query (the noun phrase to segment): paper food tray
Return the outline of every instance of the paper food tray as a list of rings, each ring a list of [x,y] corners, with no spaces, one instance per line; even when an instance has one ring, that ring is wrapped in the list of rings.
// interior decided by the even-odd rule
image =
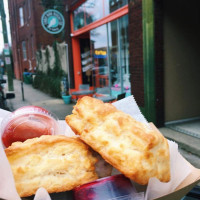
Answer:
[[[196,185],[200,182],[200,169],[198,169],[193,166],[186,160],[182,157],[189,166],[191,170],[191,172],[181,183],[175,190],[175,191],[168,194],[159,198],[156,198],[156,200],[179,200],[183,197]],[[159,132],[159,130],[154,126],[155,130],[156,128]],[[152,123],[151,125],[153,125]]]
[[[146,192],[147,194],[150,189],[150,194],[145,196],[144,200],[158,199],[161,200],[170,199],[175,200],[179,200],[187,194],[200,180],[200,169],[198,169],[193,166],[180,155],[177,149],[177,158],[179,159],[185,164],[181,164],[173,162],[175,168],[174,170],[174,174],[178,173],[183,169],[183,173],[178,175],[181,178],[175,179],[176,185],[172,184],[162,185],[166,183],[157,183],[157,180],[153,180],[152,182],[156,182],[150,188],[148,185]],[[17,200],[21,198],[15,196],[17,190],[9,187],[13,187],[9,185],[5,181],[5,177],[8,177],[13,180],[13,178],[10,172],[10,167],[8,166],[6,170],[5,169],[6,166],[0,166],[0,198],[4,199],[9,196],[8,200]],[[128,97],[114,104],[117,108],[132,115],[132,111],[138,115],[133,117],[138,119],[137,120],[147,124],[155,130],[159,131],[152,123],[148,123],[140,112],[138,107],[133,97]],[[45,190],[40,189],[35,196],[34,200],[51,200],[49,199],[55,200],[59,199],[60,200],[72,200],[72,192],[65,192],[57,194],[51,194],[51,199],[48,194],[49,193],[45,193]],[[75,134],[71,130],[67,125],[63,119],[59,121],[60,129],[64,132],[69,136],[73,136]],[[0,109],[0,119],[4,118],[9,112]],[[127,102],[128,104],[128,110],[123,110],[124,108],[122,104],[126,105],[125,108],[127,108]],[[178,148],[177,144],[174,143],[174,149]],[[5,171],[9,173],[9,176],[5,175]],[[4,154],[0,159],[1,163],[3,159]],[[175,162],[176,158],[173,158]],[[162,189],[165,191],[162,193]],[[6,189],[8,189],[8,193]]]

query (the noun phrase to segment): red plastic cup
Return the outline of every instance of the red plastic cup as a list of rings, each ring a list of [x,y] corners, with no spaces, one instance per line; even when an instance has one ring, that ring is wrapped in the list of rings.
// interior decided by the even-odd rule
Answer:
[[[122,174],[111,176],[104,178],[98,179],[92,182],[77,187],[73,190],[74,194],[74,200],[86,200],[84,199],[91,200],[118,200],[128,200],[133,199],[130,197],[133,197],[136,192],[136,191],[130,180]]]
[[[2,121],[1,128],[1,135],[2,141],[5,147],[6,147],[10,146],[13,142],[20,141],[22,142],[28,139],[36,137],[40,137],[42,135],[53,135],[57,132],[59,131],[58,118],[53,114],[45,109],[41,107],[35,106],[25,106],[20,108],[13,112],[9,115]]]

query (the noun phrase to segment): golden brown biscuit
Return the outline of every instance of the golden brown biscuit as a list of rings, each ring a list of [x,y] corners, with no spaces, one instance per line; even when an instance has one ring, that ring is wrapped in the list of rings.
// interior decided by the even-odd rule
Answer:
[[[13,143],[9,148],[5,149],[6,154],[12,169],[15,181],[16,187],[20,197],[24,197],[33,195],[39,187],[43,187],[50,193],[67,191],[72,189],[77,186],[98,179],[97,175],[95,172],[95,164],[97,160],[92,154],[87,145],[83,143],[80,139],[76,138],[71,138],[64,136],[55,136],[42,136],[39,138],[30,139],[22,143],[20,142]]]
[[[75,133],[80,135],[80,138],[89,145],[96,151],[109,163],[132,180],[140,184],[147,184],[150,177],[156,177],[163,182],[168,182],[170,179],[170,168],[169,149],[167,140],[158,132],[148,127],[144,124],[135,120],[131,116],[116,109],[112,104],[104,103],[97,99],[89,97],[84,97],[79,99],[73,110],[73,114],[66,117],[66,121]]]

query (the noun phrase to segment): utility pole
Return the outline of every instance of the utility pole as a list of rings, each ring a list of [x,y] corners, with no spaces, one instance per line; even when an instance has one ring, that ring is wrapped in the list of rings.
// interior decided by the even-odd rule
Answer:
[[[11,62],[10,51],[8,41],[7,28],[6,21],[6,17],[4,9],[4,5],[3,0],[0,0],[0,13],[2,24],[3,35],[4,41],[4,47],[5,63],[7,73],[8,83],[8,90],[10,91],[14,91],[13,82],[13,72]]]

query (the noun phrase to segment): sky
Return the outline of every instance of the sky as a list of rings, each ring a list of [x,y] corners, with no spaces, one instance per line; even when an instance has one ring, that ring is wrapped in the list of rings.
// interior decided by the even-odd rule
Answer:
[[[9,19],[8,4],[8,0],[3,0],[4,4],[5,13],[6,15],[7,29],[9,44],[11,44],[10,30]],[[4,43],[2,31],[2,24],[0,19],[0,53],[2,52],[4,45]]]

